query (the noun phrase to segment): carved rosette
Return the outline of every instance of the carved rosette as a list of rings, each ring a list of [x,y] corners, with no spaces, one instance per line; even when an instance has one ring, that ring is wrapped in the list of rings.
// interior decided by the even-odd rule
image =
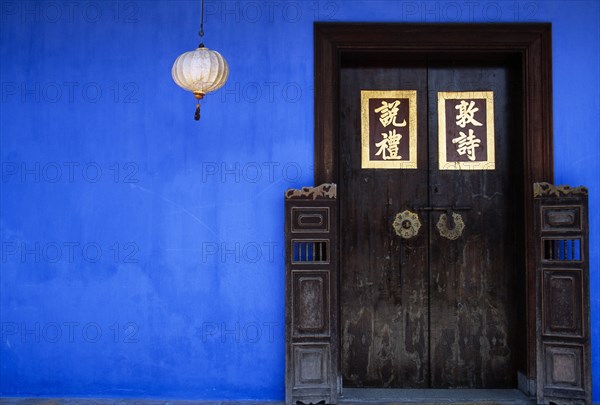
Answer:
[[[545,182],[537,182],[539,183],[534,183],[533,187],[534,197],[559,197],[579,195],[588,195],[588,190],[585,186],[572,187],[568,185],[564,185],[556,186],[552,184]]]
[[[421,224],[417,214],[412,212],[408,210],[402,212],[397,214],[393,223],[393,227],[397,235],[405,239],[409,239],[414,237],[418,234]]]
[[[296,189],[290,189],[286,190],[285,195],[285,199],[314,199],[312,200],[321,199],[335,199],[337,195],[337,187],[335,183],[325,183],[315,187],[304,187],[300,190]]]

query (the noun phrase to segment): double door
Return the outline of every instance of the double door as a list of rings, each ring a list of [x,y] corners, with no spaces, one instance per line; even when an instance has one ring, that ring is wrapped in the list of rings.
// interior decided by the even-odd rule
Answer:
[[[398,57],[375,60],[364,58],[344,62],[340,72],[339,133],[340,321],[340,345],[343,387],[448,388],[504,388],[516,386],[517,363],[524,336],[518,329],[524,271],[522,267],[523,226],[522,209],[522,116],[520,64],[506,57],[488,61],[472,60],[466,55],[441,56],[438,61],[425,53],[402,60]],[[385,169],[364,168],[361,159],[361,94],[362,90],[416,90],[416,145],[416,168]],[[493,92],[494,169],[448,170],[443,168],[440,161],[438,98],[442,92],[483,92]],[[411,229],[403,237],[398,226]],[[394,223],[401,213],[399,225]]]

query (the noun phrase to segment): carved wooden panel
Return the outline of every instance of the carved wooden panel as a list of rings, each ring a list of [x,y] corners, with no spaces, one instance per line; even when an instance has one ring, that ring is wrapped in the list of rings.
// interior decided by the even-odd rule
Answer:
[[[331,280],[337,280],[337,214],[336,184],[325,184],[318,187],[306,187],[300,190],[288,190],[285,194],[286,278],[286,404],[336,403],[339,390],[336,377],[338,368],[337,323],[337,314],[331,310],[337,303],[337,290],[331,286]]]
[[[566,345],[544,345],[544,355],[546,366],[546,370],[545,386],[551,388],[575,390],[581,391],[580,396],[583,396],[583,380],[582,376],[583,368],[583,346],[579,345],[568,346]]]
[[[582,279],[580,270],[545,270],[543,273],[542,301],[544,304],[543,313],[544,335],[567,335],[575,337],[583,337],[582,312]]]
[[[329,272],[325,271],[292,271],[293,283],[293,307],[294,309],[292,331],[294,337],[306,335],[312,335],[329,336],[330,332],[329,327],[329,315],[330,311],[329,298]]]
[[[323,389],[327,387],[329,375],[328,371],[329,363],[329,345],[309,344],[301,344],[299,345],[294,345],[295,379],[295,387],[299,388],[303,386],[313,388],[319,387]]]
[[[329,208],[325,207],[305,208],[293,207],[291,213],[291,233],[304,233],[308,232],[312,233],[321,232],[329,232]]]
[[[547,183],[535,183],[534,189],[536,216],[536,243],[537,309],[536,313],[537,335],[537,404],[583,405],[591,403],[591,370],[589,312],[589,282],[588,239],[589,231],[587,212],[587,189],[582,187],[574,188],[566,186],[556,187]]]
[[[577,231],[581,230],[581,209],[577,206],[553,206],[551,207],[542,207],[541,213],[542,217],[542,227],[543,231],[554,231],[558,232],[565,231]]]

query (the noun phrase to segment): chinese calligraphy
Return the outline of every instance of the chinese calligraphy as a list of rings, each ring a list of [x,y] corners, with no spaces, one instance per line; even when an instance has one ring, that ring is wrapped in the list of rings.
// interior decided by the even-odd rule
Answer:
[[[494,98],[494,91],[452,91],[450,92],[438,92],[438,140],[439,144],[438,159],[440,170],[495,170]]]
[[[417,90],[361,90],[361,169],[417,169]]]
[[[440,170],[496,170],[494,140],[494,91],[439,91],[438,96],[438,140],[439,144],[438,157]]]
[[[468,159],[472,161],[476,161],[475,148],[480,147],[481,140],[476,137],[473,129],[469,129],[467,136],[463,131],[459,132],[460,136],[452,139],[452,143],[457,144],[457,153],[460,155],[467,155]],[[464,129],[467,124],[471,124],[474,126],[481,126],[484,125],[474,119],[474,115],[480,109],[476,107],[474,100],[469,103],[463,99],[461,102],[454,107],[459,110],[459,114],[456,117],[456,125]]]
[[[452,139],[452,143],[458,143],[457,148],[457,154],[462,155],[466,154],[470,161],[475,161],[475,148],[480,146],[481,140],[475,137],[473,129],[469,129],[468,135],[461,131],[459,137]]]
[[[465,128],[466,124],[471,123],[475,126],[481,126],[484,125],[474,119],[475,112],[479,111],[479,108],[475,107],[475,103],[476,102],[472,101],[468,104],[464,99],[459,104],[454,107],[459,110],[459,114],[455,117],[457,118],[456,124],[462,128]]]
[[[384,127],[391,125],[398,127],[402,127],[406,126],[406,120],[404,120],[400,123],[397,123],[396,120],[399,109],[400,100],[395,100],[394,102],[390,103],[383,101],[381,107],[375,109],[375,112],[380,114],[379,120]]]
[[[382,155],[383,160],[394,159],[401,159],[402,157],[398,155],[398,145],[402,136],[402,135],[396,133],[396,128],[386,133],[385,132],[381,134],[384,139],[376,144],[379,149],[375,156]],[[386,150],[389,154],[389,157],[386,153]]]

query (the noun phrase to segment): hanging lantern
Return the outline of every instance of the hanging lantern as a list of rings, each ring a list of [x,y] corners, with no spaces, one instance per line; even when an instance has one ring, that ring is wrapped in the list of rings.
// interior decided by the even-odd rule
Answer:
[[[206,48],[202,42],[198,48],[180,55],[175,61],[172,68],[172,76],[175,83],[184,89],[193,93],[197,101],[195,116],[195,120],[200,120],[200,101],[206,93],[217,90],[224,85],[228,77],[229,71],[228,64],[221,54],[216,51]],[[199,33],[201,41],[204,35],[203,27],[204,11],[204,0],[202,0],[202,8],[200,32]]]
[[[175,83],[184,89],[192,92],[198,101],[196,108],[195,119],[199,121],[200,115],[200,106],[199,101],[203,98],[206,93],[219,89],[224,85],[228,77],[228,65],[225,59],[217,52],[204,47],[199,47],[198,49],[184,53],[177,58],[174,63],[172,69],[172,76]]]

